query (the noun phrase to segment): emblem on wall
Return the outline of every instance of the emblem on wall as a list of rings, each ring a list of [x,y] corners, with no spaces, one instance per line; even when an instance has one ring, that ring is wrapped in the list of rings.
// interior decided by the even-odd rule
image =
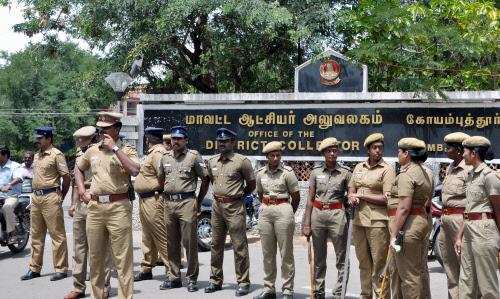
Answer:
[[[342,81],[339,77],[341,72],[341,65],[336,61],[332,59],[328,59],[322,63],[319,68],[320,78],[320,83],[324,85],[331,86],[333,86],[338,84]]]

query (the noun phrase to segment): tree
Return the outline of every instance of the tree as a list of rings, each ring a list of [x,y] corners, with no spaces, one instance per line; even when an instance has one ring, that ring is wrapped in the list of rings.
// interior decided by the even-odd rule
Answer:
[[[187,92],[270,92],[293,89],[293,68],[312,55],[315,50],[321,48],[328,32],[330,15],[333,8],[331,1],[317,0],[264,1],[260,0],[203,0],[124,1],[110,0],[101,1],[53,0],[17,0],[26,7],[25,22],[17,25],[16,30],[32,35],[40,32],[63,31],[86,41],[92,46],[105,52],[120,65],[127,67],[136,56],[144,56],[144,70],[142,74],[149,82],[149,91],[166,93]]]
[[[107,62],[79,49],[72,43],[62,43],[49,38],[47,42],[29,45],[24,51],[9,55],[4,53],[0,56],[6,63],[0,67],[0,134],[3,143],[8,145],[18,156],[22,150],[33,148],[34,137],[34,128],[43,125],[54,125],[56,134],[54,139],[66,150],[71,148],[72,134],[77,128],[94,123],[97,110],[107,107],[114,99],[113,91],[106,84],[103,79],[110,68]]]
[[[336,31],[344,33],[343,47],[348,56],[369,66],[370,91],[418,91],[467,90],[493,90],[498,88],[497,84],[499,67],[498,59],[500,35],[498,12],[494,1],[459,1],[439,0],[425,1],[365,0],[358,5],[339,11],[337,16]]]

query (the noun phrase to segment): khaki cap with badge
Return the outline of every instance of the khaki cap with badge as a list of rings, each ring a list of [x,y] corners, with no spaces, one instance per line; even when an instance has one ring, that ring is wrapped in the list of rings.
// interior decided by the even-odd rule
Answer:
[[[373,143],[376,142],[383,142],[384,140],[384,135],[380,133],[374,133],[366,137],[366,138],[364,142],[364,147],[367,148]]]
[[[462,142],[466,139],[470,137],[469,135],[462,132],[456,132],[448,134],[444,138],[444,142],[449,144],[452,143],[457,143],[462,144]]]
[[[425,149],[425,142],[416,138],[410,137],[406,137],[408,138],[403,138],[399,140],[398,144],[398,148],[406,150],[416,150]]]
[[[73,133],[73,137],[75,138],[79,138],[83,137],[84,138],[93,136],[96,132],[97,131],[95,127],[93,126],[86,126],[77,130]]]
[[[490,147],[491,145],[490,141],[486,138],[482,136],[472,136],[466,139],[462,142],[463,146],[468,147]]]
[[[264,146],[264,147],[262,151],[263,154],[266,154],[275,151],[282,151],[284,148],[282,143],[278,141],[273,141],[268,143]]]
[[[108,127],[120,122],[120,120],[123,116],[123,114],[116,112],[108,111],[98,112],[98,120],[96,124],[97,127]]]
[[[329,147],[335,146],[336,147],[340,143],[337,139],[333,137],[330,137],[323,140],[318,147],[318,151],[322,152],[324,150]]]

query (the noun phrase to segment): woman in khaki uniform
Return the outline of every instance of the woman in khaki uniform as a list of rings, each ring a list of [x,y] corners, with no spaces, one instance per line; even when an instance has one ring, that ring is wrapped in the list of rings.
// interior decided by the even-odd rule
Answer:
[[[277,244],[281,255],[281,271],[283,284],[282,289],[283,298],[292,298],[295,272],[293,249],[293,237],[295,226],[295,221],[294,214],[299,206],[300,198],[298,181],[291,167],[281,164],[281,155],[283,147],[281,142],[274,141],[269,143],[264,147],[262,152],[266,155],[268,161],[267,165],[259,169],[256,176],[256,187],[262,206],[259,215],[259,228],[263,253],[264,271],[264,288],[260,295],[254,297],[259,299],[270,298],[275,298],[276,262]]]
[[[398,143],[398,158],[401,168],[392,192],[394,196],[389,203],[388,216],[394,217],[390,224],[391,246],[393,250],[395,265],[397,269],[394,273],[393,281],[397,281],[398,285],[397,289],[392,288],[398,298],[427,298],[428,294],[426,290],[428,276],[425,273],[425,267],[422,261],[424,260],[422,247],[426,242],[429,230],[429,223],[425,207],[432,190],[432,183],[428,173],[419,162],[427,155],[424,142],[415,138],[403,138]],[[398,200],[397,209],[391,208],[396,204],[392,199]]]
[[[489,140],[481,136],[474,136],[463,140],[465,163],[473,167],[467,178],[466,185],[466,196],[464,220],[458,234],[455,246],[456,252],[461,258],[461,265],[459,281],[459,298],[479,298],[488,299],[499,298],[499,290],[497,264],[497,257],[500,247],[500,174],[495,172],[484,163],[485,160],[492,160],[492,154],[489,150],[491,144]]]
[[[466,191],[466,180],[471,166],[466,165],[462,155],[464,151],[462,142],[470,136],[461,132],[456,132],[447,135],[443,138],[446,145],[448,158],[453,160],[446,170],[446,175],[443,182],[442,194],[443,206],[443,214],[441,217],[441,230],[439,234],[438,242],[443,262],[443,267],[447,277],[448,295],[448,299],[458,299],[458,286],[460,270],[460,258],[455,252],[454,245],[457,235],[463,221],[463,215],[465,203]]]
[[[395,171],[382,158],[384,146],[384,136],[378,132],[368,136],[365,140],[364,145],[368,152],[368,160],[356,165],[351,179],[349,183],[349,203],[356,207],[353,229],[353,239],[359,264],[361,285],[361,298],[372,298],[374,292],[378,295],[380,288],[379,278],[385,266],[389,243],[388,219],[387,212],[387,198],[395,177]]]
[[[325,160],[325,164],[314,168],[310,175],[309,184],[309,196],[303,218],[302,231],[303,235],[308,238],[312,235],[313,248],[314,252],[314,286],[312,286],[314,293],[314,298],[325,298],[325,279],[327,266],[326,262],[327,252],[327,243],[329,239],[333,244],[336,257],[336,265],[338,273],[337,277],[337,281],[333,290],[334,298],[340,298],[342,291],[342,283],[344,275],[348,275],[349,265],[345,265],[345,260],[347,240],[347,221],[344,208],[344,204],[346,201],[347,187],[351,176],[350,170],[336,163],[339,152],[337,138],[327,138],[320,143],[318,149],[324,156]]]

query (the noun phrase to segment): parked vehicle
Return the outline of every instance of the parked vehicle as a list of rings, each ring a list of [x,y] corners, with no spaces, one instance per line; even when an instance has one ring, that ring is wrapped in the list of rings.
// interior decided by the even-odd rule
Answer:
[[[16,224],[17,242],[9,244],[8,240],[4,239],[0,239],[0,246],[7,246],[12,253],[18,253],[24,250],[28,243],[30,230],[30,212],[29,207],[31,199],[31,193],[23,193],[18,196],[18,204],[14,210],[14,213],[16,217]],[[0,219],[2,235],[6,229],[6,225],[4,216],[1,210],[5,202],[5,198],[0,198]]]

